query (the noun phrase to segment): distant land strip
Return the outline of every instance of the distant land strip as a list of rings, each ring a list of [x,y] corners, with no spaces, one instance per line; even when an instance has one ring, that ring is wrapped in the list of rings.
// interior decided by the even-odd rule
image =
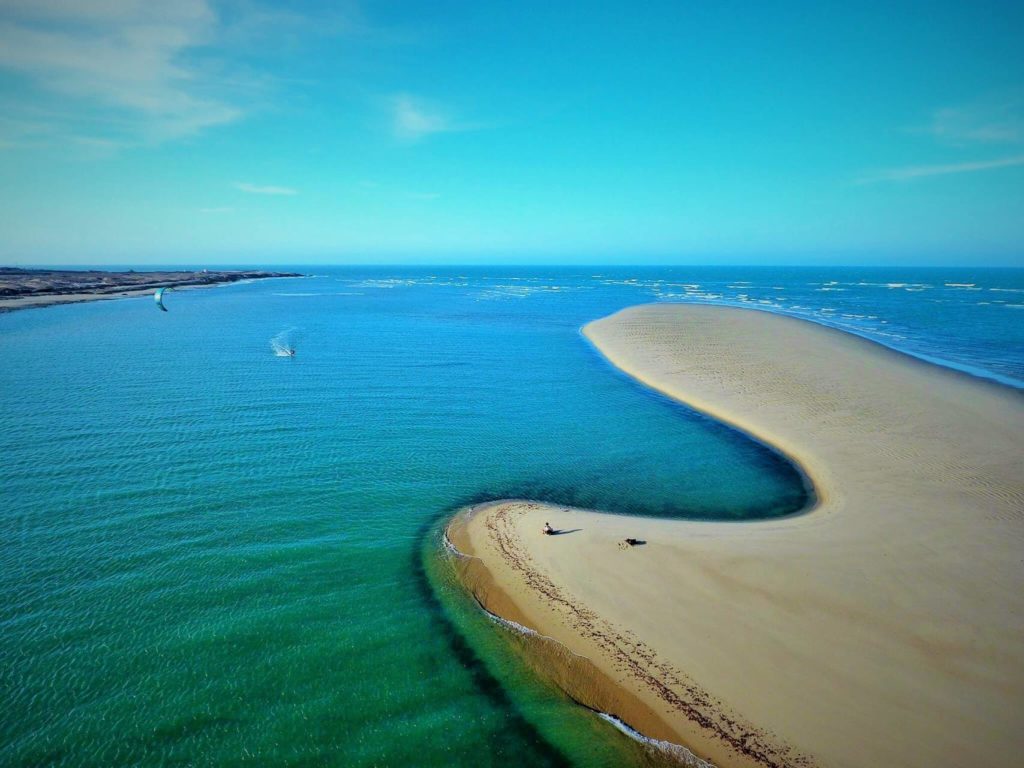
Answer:
[[[59,304],[139,296],[153,291],[160,287],[202,287],[248,280],[287,277],[303,277],[300,273],[256,271],[140,271],[70,270],[32,269],[0,267],[0,312]]]

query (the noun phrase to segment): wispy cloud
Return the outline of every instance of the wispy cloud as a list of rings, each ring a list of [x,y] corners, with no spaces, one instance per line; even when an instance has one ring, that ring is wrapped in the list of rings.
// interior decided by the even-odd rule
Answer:
[[[233,186],[240,191],[251,194],[278,196],[293,196],[299,194],[298,190],[288,187],[269,185],[261,185],[244,182],[235,182]]]
[[[999,144],[1004,145],[1004,152],[1015,152],[1001,157],[977,160],[959,160],[955,162],[903,166],[867,172],[853,181],[858,184],[868,184],[880,182],[902,182],[922,178],[987,171],[1024,165],[1024,154],[1019,153],[1024,141],[1024,90],[1016,89],[992,95],[968,104],[937,109],[931,114],[931,121],[926,127],[911,129],[912,133],[929,136],[934,146],[974,151]]]
[[[204,129],[238,120],[243,111],[215,92],[193,54],[216,43],[219,22],[206,0],[181,0],[157,4],[140,0],[3,0],[0,9],[0,68],[23,77],[30,86],[29,106],[57,106],[73,119],[95,119],[99,109],[108,126],[114,124],[125,140],[160,141],[194,134]],[[24,92],[16,100],[8,95],[0,104],[7,111],[26,108]]]
[[[1024,154],[990,160],[944,164],[909,166],[882,170],[859,178],[856,182],[861,184],[890,181],[894,182],[905,181],[925,177],[966,173],[1018,166],[1024,165]]]
[[[408,141],[415,141],[434,134],[473,130],[476,126],[455,121],[447,112],[437,105],[406,94],[399,94],[391,99],[392,119],[392,129],[397,138]]]
[[[988,97],[970,104],[942,108],[935,111],[925,132],[943,142],[958,145],[974,144],[1015,143],[1024,142],[1024,92],[1016,90]]]
[[[0,149],[17,149],[34,146],[40,139],[48,136],[53,130],[51,126],[44,122],[33,120],[12,119],[0,115]]]

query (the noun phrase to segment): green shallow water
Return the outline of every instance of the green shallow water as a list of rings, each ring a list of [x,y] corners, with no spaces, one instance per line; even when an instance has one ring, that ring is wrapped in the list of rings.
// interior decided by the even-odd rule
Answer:
[[[778,456],[738,434],[645,390],[612,369],[578,334],[582,323],[646,298],[631,285],[597,287],[586,275],[496,278],[475,275],[348,271],[170,295],[166,315],[146,299],[82,304],[0,316],[0,431],[4,461],[0,491],[0,684],[2,765],[614,765],[648,760],[645,750],[532,676],[508,638],[430,569],[437,522],[459,505],[489,497],[530,497],[621,512],[738,520],[793,512],[806,500],[799,475]],[[298,347],[294,360],[273,357],[268,342],[278,335]]]

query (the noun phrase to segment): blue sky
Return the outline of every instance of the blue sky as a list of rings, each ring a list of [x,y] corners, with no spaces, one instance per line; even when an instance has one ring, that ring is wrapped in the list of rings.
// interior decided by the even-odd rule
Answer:
[[[0,263],[653,263],[1024,264],[1024,9],[1023,3],[443,2],[287,3],[119,0],[0,0]]]

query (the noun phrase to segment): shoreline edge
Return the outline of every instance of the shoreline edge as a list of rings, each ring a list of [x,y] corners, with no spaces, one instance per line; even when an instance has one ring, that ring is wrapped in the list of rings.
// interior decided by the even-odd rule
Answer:
[[[1024,488],[1014,473],[1024,457],[1024,411],[1020,395],[831,328],[788,317],[735,308],[665,304],[633,307],[585,326],[582,332],[611,364],[638,382],[738,429],[786,456],[812,484],[816,500],[799,514],[778,520],[719,523],[625,517],[524,501],[490,502],[452,520],[446,531],[456,549],[475,558],[462,581],[485,610],[545,635],[591,660],[604,679],[583,686],[578,678],[561,687],[578,702],[614,714],[646,737],[679,743],[720,765],[832,765],[866,757],[912,765],[954,765],[966,755],[985,763],[1023,748],[1018,711],[1023,700],[1024,576],[1012,553],[1021,543]],[[625,531],[641,530],[664,551],[610,580],[594,559]],[[776,644],[743,664],[750,681],[743,687],[723,665],[737,645],[728,635],[752,630],[757,641]],[[548,515],[587,531],[553,558],[548,543],[528,534]],[[921,711],[906,728],[885,727],[894,683]],[[674,617],[670,624],[684,639],[670,643],[642,613],[669,608],[699,621],[696,628]],[[993,580],[996,599],[965,616],[949,610]],[[689,587],[676,599],[647,600],[643,586],[668,579]],[[815,589],[801,583],[834,569],[829,558],[853,544],[860,550],[838,557],[847,574]],[[978,556],[958,594],[943,594],[951,578],[963,580],[963,542]],[[813,649],[845,632],[849,635],[833,660]],[[854,724],[837,727],[820,713],[848,711],[853,700]],[[951,530],[915,532],[915,526],[934,520],[935,505]],[[615,579],[628,581],[629,596],[646,608],[622,608]],[[872,566],[877,566],[908,594],[896,601]],[[898,470],[877,478],[878,460],[891,450]],[[870,674],[856,683],[838,669],[844,662]],[[651,678],[668,680],[669,697],[651,695]],[[902,621],[893,601],[914,612],[921,626]],[[604,640],[578,637],[580,627],[601,628]],[[888,495],[887,512],[903,512],[900,518],[869,511]],[[866,472],[876,483],[871,493],[856,490]],[[917,465],[916,477],[899,479],[900,466]],[[736,610],[720,607],[722,597],[742,598]],[[893,409],[910,412],[910,422],[893,422]],[[758,590],[749,577],[758,573],[772,582]],[[976,711],[965,722],[957,698]],[[884,647],[858,653],[867,638]],[[730,625],[746,606],[754,615]],[[789,613],[806,614],[800,622],[786,623]],[[850,574],[862,582],[847,590]],[[956,520],[970,506],[970,521]],[[628,668],[639,656],[642,670]],[[996,446],[983,447],[990,433]]]

